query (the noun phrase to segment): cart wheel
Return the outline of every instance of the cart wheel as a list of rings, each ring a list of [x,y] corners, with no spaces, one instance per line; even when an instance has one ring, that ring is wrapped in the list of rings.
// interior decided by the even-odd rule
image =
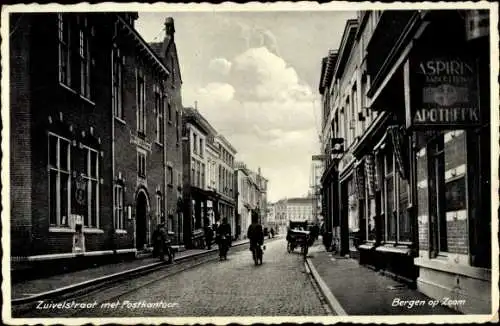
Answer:
[[[302,248],[303,250],[304,261],[307,257],[308,251],[308,246],[307,244]]]

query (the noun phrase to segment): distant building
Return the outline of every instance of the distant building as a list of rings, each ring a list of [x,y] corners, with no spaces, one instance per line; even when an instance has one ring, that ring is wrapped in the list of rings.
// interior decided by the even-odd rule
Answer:
[[[313,210],[313,197],[298,197],[296,198],[287,198],[286,205],[287,221],[307,221],[312,223],[314,221]]]
[[[260,174],[260,167],[258,174],[248,169],[245,164],[241,162],[237,162],[235,166],[235,171],[237,187],[237,221],[240,223],[238,228],[241,230],[241,238],[246,238],[247,227],[251,224],[251,218],[253,214],[258,215],[260,224],[265,224],[267,217],[267,180]]]

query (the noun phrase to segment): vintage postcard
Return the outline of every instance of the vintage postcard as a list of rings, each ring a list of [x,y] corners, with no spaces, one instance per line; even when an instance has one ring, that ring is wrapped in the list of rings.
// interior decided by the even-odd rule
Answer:
[[[498,161],[499,157],[498,4],[488,2],[402,3],[338,2],[327,3],[303,2],[198,4],[132,3],[21,5],[1,6],[2,99],[2,322],[9,324],[152,324],[305,323],[481,323],[498,320]]]

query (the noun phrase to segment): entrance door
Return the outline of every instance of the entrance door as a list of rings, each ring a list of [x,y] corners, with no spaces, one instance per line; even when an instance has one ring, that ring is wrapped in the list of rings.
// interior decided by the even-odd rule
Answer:
[[[348,195],[347,182],[342,182],[340,188],[340,234],[340,253],[342,256],[349,253],[349,237],[348,214]]]
[[[136,248],[139,250],[143,249],[143,248],[146,243],[146,220],[147,204],[147,200],[146,196],[143,192],[139,192],[137,197],[136,210]]]

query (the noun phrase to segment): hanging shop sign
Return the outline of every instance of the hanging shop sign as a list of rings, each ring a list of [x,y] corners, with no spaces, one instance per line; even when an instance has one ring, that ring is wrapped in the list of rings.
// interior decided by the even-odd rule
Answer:
[[[481,125],[481,114],[479,104],[479,97],[477,67],[475,60],[462,56],[428,56],[424,55],[413,61],[412,69],[411,94],[412,101],[411,106],[411,123],[412,127],[466,128]]]

